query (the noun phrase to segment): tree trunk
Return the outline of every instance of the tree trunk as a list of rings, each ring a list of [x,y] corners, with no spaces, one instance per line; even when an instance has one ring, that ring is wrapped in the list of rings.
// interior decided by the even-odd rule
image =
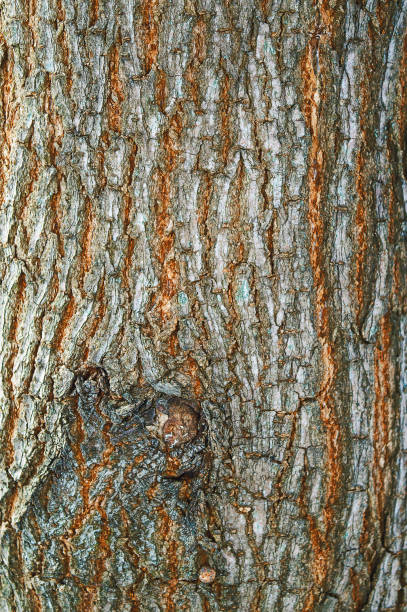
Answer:
[[[407,604],[407,311],[406,307],[407,163],[407,0],[3,0],[0,15],[0,68],[1,409],[0,413],[1,611],[294,611],[403,610]]]

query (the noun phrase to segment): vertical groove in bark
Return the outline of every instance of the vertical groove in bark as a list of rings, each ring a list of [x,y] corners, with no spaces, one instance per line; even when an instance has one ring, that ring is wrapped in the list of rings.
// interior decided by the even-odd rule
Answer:
[[[4,0],[0,20],[0,271],[1,462],[0,483],[1,526],[0,607],[6,610],[299,610],[396,610],[405,606],[405,529],[406,393],[405,389],[406,299],[406,20],[407,2],[222,1],[50,0]],[[194,405],[200,430],[186,445],[169,447],[162,436],[178,396]],[[217,570],[213,584],[199,580],[202,565]]]

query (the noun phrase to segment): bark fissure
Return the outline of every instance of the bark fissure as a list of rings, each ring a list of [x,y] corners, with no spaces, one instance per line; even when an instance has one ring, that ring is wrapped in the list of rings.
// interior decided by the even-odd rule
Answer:
[[[0,430],[0,607],[8,612],[35,610],[309,610],[399,610],[406,604],[406,395],[406,125],[407,73],[406,0],[334,1],[162,0],[4,0],[0,15]]]

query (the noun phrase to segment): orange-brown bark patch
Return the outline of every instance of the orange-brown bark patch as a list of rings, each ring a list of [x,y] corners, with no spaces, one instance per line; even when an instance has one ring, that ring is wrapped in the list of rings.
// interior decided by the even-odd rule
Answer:
[[[168,454],[166,458],[166,463],[165,476],[168,477],[176,477],[177,475],[178,470],[180,466],[180,459],[179,459]]]
[[[131,188],[135,164],[135,160],[138,149],[137,145],[134,142],[129,159],[129,164],[126,183],[123,198],[124,205],[123,220],[123,231],[124,235],[127,235],[130,221],[130,215],[133,202],[133,198]],[[122,273],[123,286],[129,291],[129,271],[131,267],[131,262],[135,246],[135,239],[130,236],[128,236],[127,248]]]
[[[327,573],[329,560],[329,550],[326,544],[325,538],[321,534],[320,530],[316,527],[314,518],[309,515],[308,517],[310,529],[311,542],[314,556],[313,569],[314,576],[318,585],[322,585]]]
[[[358,610],[360,609],[361,599],[362,599],[360,589],[360,583],[358,573],[353,569],[355,568],[350,568],[349,573],[352,586],[352,598],[355,604],[355,609]]]
[[[320,13],[323,25],[331,36],[334,24],[334,9],[331,8],[331,4],[330,0],[318,0]]]
[[[143,41],[144,53],[145,73],[148,74],[156,62],[158,51],[158,16],[159,0],[144,0],[142,8],[142,21]]]
[[[177,355],[179,348],[179,343],[178,338],[177,327],[171,334],[168,340],[168,353],[174,357]]]
[[[396,230],[396,215],[395,217],[396,209],[396,205],[393,187],[391,182],[388,187],[388,213],[389,217],[388,222],[388,238],[390,245],[394,245]]]
[[[26,3],[27,15],[27,19],[28,25],[30,29],[31,35],[31,43],[33,47],[37,43],[38,37],[36,25],[34,20],[36,13],[37,4],[37,0],[28,0]]]
[[[194,397],[198,398],[203,394],[203,388],[200,380],[199,373],[199,368],[197,363],[195,359],[190,356],[188,356],[184,363],[185,373],[189,376],[194,393]]]
[[[332,552],[327,537],[333,524],[333,507],[337,499],[341,475],[340,456],[340,430],[336,414],[332,395],[336,372],[334,349],[330,338],[328,305],[329,301],[326,276],[324,269],[324,222],[322,213],[324,186],[323,178],[325,166],[324,154],[318,129],[321,97],[319,79],[314,70],[313,63],[313,48],[311,42],[307,48],[302,64],[302,71],[304,103],[304,113],[311,136],[311,144],[309,156],[308,189],[309,189],[308,216],[310,235],[310,259],[314,280],[316,320],[316,329],[322,352],[322,377],[319,395],[320,415],[326,431],[327,461],[327,491],[324,509],[325,534],[319,533],[318,529],[311,526],[310,533],[314,556],[313,569],[314,581],[319,587],[324,582],[329,569],[329,560]],[[326,543],[322,554],[320,542]]]
[[[390,356],[391,337],[392,331],[390,313],[386,313],[380,321],[380,333],[375,350],[374,369],[374,384],[375,396],[373,420],[373,462],[372,471],[378,518],[382,519],[388,485],[386,478],[387,467],[389,460],[389,448],[391,424],[390,425],[393,369]]]
[[[226,73],[221,86],[220,99],[221,134],[222,138],[222,159],[225,165],[226,163],[231,146],[230,125],[229,127],[231,105],[229,92],[230,90],[230,78]]]
[[[176,607],[173,598],[175,592],[178,584],[178,569],[179,565],[178,556],[178,549],[180,544],[176,538],[176,525],[164,508],[161,505],[157,510],[160,522],[158,533],[164,552],[166,558],[168,571],[170,578],[168,585],[163,596],[164,602],[164,608],[166,612],[176,612]]]
[[[199,63],[202,63],[205,59],[207,51],[206,46],[206,24],[203,18],[201,16],[197,22],[193,30],[193,54]]]
[[[92,262],[91,255],[91,247],[93,234],[94,216],[92,204],[89,198],[86,198],[84,208],[84,228],[82,238],[82,249],[79,268],[79,285],[83,294],[84,288],[84,280],[91,267]]]
[[[1,105],[0,112],[0,141],[1,145],[0,154],[0,207],[3,202],[3,195],[10,164],[11,136],[15,121],[18,106],[15,103],[15,90],[13,77],[14,65],[14,61],[12,49],[8,47],[5,52],[3,60],[0,66],[0,101]],[[2,36],[0,42],[5,48],[6,44]]]
[[[147,498],[151,501],[155,496],[157,492],[158,488],[158,483],[156,480],[149,488],[146,492],[146,494]]]
[[[172,220],[169,211],[171,204],[171,174],[175,169],[179,153],[177,146],[178,140],[182,130],[182,117],[179,110],[170,120],[170,124],[163,137],[163,145],[165,169],[157,169],[154,177],[156,202],[155,215],[155,224],[157,249],[155,254],[161,266],[160,285],[158,292],[153,296],[152,301],[163,323],[171,318],[171,301],[177,290],[179,278],[179,270],[174,251],[174,232],[171,224]]]
[[[400,305],[407,302],[404,297],[402,291],[405,290],[405,284],[401,280],[402,277],[400,268],[401,268],[400,260],[398,256],[395,256],[393,263],[393,275],[392,292],[393,298],[395,303]]]
[[[260,0],[260,6],[264,17],[267,17],[268,15],[270,0]]]
[[[64,66],[65,72],[67,92],[69,96],[72,88],[73,79],[72,66],[70,59],[70,54],[67,34],[65,30],[61,33],[59,41],[61,49],[61,61]]]
[[[108,431],[111,425],[108,421],[103,428],[102,433],[105,440],[106,446],[100,461],[91,467],[87,474],[86,463],[82,453],[81,445],[85,439],[85,432],[82,418],[78,409],[77,400],[73,407],[76,418],[74,425],[76,442],[72,446],[72,450],[77,463],[77,472],[80,482],[80,491],[82,502],[81,507],[75,516],[68,531],[60,538],[63,544],[67,555],[68,569],[69,574],[71,541],[94,510],[99,511],[102,521],[102,527],[100,539],[101,554],[100,561],[96,565],[96,575],[100,578],[103,573],[105,561],[110,555],[110,549],[107,541],[110,531],[107,521],[107,516],[103,508],[104,493],[93,500],[90,499],[90,489],[96,483],[99,472],[109,464],[110,457],[114,450],[114,447],[110,440]],[[87,601],[92,602],[95,596],[95,588],[90,589],[85,589],[82,593],[83,603]]]
[[[160,110],[164,114],[165,112],[166,101],[167,95],[167,81],[165,72],[157,67],[156,73],[155,88],[155,96],[156,102]]]
[[[74,315],[76,302],[74,296],[70,294],[68,303],[65,309],[61,319],[57,327],[54,338],[53,345],[57,353],[61,351],[62,344],[70,321]]]
[[[392,18],[392,12],[390,8],[393,3],[393,0],[379,0],[376,6],[376,14],[377,18],[380,27],[380,31],[383,35],[387,29],[387,25],[388,21]]]
[[[64,27],[61,29],[57,39],[60,50],[60,61],[63,66],[65,71],[67,92],[69,94],[71,90],[72,86],[72,66],[70,60],[70,53],[68,44],[66,28],[64,23]],[[57,0],[57,19],[60,24],[66,21],[66,13],[64,8],[62,4],[62,0]]]
[[[309,525],[311,544],[313,552],[313,561],[312,570],[315,583],[320,589],[325,579],[329,568],[329,561],[330,555],[326,540],[326,536],[321,532],[315,524],[315,519],[306,512],[306,517],[308,521]],[[302,612],[312,612],[315,610],[316,590],[312,588],[308,593],[302,608]]]
[[[99,14],[99,0],[92,0],[90,1],[89,10],[89,25],[92,26],[95,24],[98,18]]]

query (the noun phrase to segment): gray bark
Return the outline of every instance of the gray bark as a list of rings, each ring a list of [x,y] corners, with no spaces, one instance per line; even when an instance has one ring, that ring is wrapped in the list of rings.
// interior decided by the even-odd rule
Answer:
[[[407,349],[406,271],[407,0],[4,0],[0,6],[0,272],[0,520],[0,610],[281,611],[401,610],[406,608]]]

